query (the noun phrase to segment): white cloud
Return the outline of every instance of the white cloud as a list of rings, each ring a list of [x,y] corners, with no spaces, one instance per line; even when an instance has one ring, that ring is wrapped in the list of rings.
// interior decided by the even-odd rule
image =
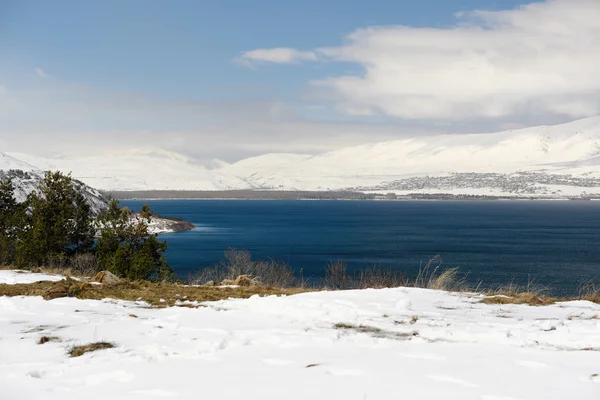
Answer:
[[[316,53],[312,51],[301,51],[290,48],[274,48],[270,49],[257,49],[243,53],[238,60],[244,63],[263,62],[286,64],[302,61],[316,61],[317,57]]]
[[[42,69],[38,67],[38,68],[35,69],[36,74],[41,78],[46,78],[50,76]]]
[[[505,11],[475,11],[457,14],[457,25],[450,28],[416,28],[404,26],[378,27],[357,30],[347,36],[347,42],[338,47],[315,49],[315,58],[354,63],[363,69],[358,75],[343,75],[323,78],[313,83],[332,92],[335,96],[339,110],[352,115],[381,114],[405,119],[428,120],[467,120],[512,118],[535,115],[551,118],[559,116],[576,118],[600,114],[600,0],[549,0]],[[262,49],[260,54],[269,54],[268,50]]]

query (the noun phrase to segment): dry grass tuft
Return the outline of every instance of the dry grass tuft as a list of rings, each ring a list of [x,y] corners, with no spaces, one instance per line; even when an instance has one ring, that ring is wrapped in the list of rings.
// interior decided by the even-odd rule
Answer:
[[[351,280],[347,270],[347,264],[341,261],[337,261],[335,262],[331,262],[325,269],[325,283],[326,287],[331,289],[338,290],[342,290],[347,289],[351,287],[350,282]]]
[[[457,291],[471,291],[466,281],[466,277],[461,277],[457,267],[445,269],[442,268],[442,258],[437,254],[435,257],[430,258],[424,267],[420,267],[416,279],[412,282],[411,286],[436,290]]]
[[[481,299],[481,303],[488,304],[525,304],[535,306],[549,305],[553,304],[557,301],[560,301],[556,298],[547,296],[541,296],[537,293],[527,292],[523,292],[512,295],[504,295],[498,294],[487,297],[482,300]]]
[[[546,294],[550,291],[546,288],[535,284],[534,280],[529,280],[526,286],[520,286],[513,283],[494,289],[488,293],[489,297],[484,298],[481,302],[487,304],[525,304],[535,306],[549,305],[561,300]]]
[[[42,336],[37,343],[41,345],[50,342],[59,342],[62,340],[58,337],[52,336]]]
[[[376,338],[382,338],[396,340],[410,340],[414,337],[419,335],[418,331],[402,332],[388,331],[375,327],[364,325],[356,325],[345,323],[338,323],[334,325],[334,328],[344,330],[349,330],[354,331],[360,333],[365,333],[370,335]]]
[[[363,325],[355,325],[344,323],[338,323],[333,326],[337,329],[353,330],[358,332],[365,333],[380,333],[383,331],[379,328]]]
[[[585,300],[599,304],[600,304],[600,288],[595,284],[591,282],[588,282],[583,284],[580,288],[579,295],[580,295],[580,299]]]
[[[358,273],[358,281],[357,288],[360,289],[374,288],[374,289],[399,287],[408,285],[408,281],[404,273],[398,269],[373,267],[362,270]]]
[[[69,350],[69,355],[72,357],[80,357],[86,353],[100,350],[113,348],[115,347],[112,343],[106,342],[97,342],[89,344],[80,346],[75,346]]]

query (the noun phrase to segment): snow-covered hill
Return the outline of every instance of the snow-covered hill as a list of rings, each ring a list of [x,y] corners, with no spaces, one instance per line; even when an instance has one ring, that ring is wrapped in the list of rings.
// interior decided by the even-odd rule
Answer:
[[[159,189],[185,189],[190,185],[199,190],[219,190],[227,187],[227,183],[219,178],[218,170],[228,164],[216,159],[209,167],[194,162],[183,156],[175,153],[164,151],[132,151],[75,158],[70,157],[54,158],[43,158],[21,153],[9,153],[13,157],[37,166],[45,170],[59,170],[67,173],[71,172],[74,178],[78,179],[93,187],[105,190],[132,190]],[[241,180],[236,186],[244,185]]]
[[[0,179],[10,178],[15,187],[15,194],[17,201],[21,202],[25,200],[29,194],[38,188],[43,178],[44,174],[43,170],[28,163],[18,160],[13,157],[0,153]],[[98,190],[91,187],[80,181],[75,180],[74,185],[85,197],[92,208],[92,212],[96,215],[107,207],[107,199]]]
[[[4,153],[0,153],[0,171],[18,170],[25,171],[34,171],[39,169],[28,163],[10,156]]]
[[[554,126],[544,126],[487,134],[454,134],[408,138],[345,148],[316,155],[294,154],[268,154],[242,160],[232,164],[215,161],[206,166],[180,155],[164,151],[136,152],[76,158],[44,159],[24,154],[8,153],[15,159],[45,168],[73,172],[73,176],[95,187],[110,190],[219,190],[242,189],[281,190],[331,190],[350,189],[368,191],[406,193],[442,193],[499,195],[573,196],[600,193],[600,116]]]

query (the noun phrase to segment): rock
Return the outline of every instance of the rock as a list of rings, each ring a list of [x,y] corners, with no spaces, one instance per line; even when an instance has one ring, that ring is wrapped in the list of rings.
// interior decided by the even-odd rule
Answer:
[[[257,282],[249,276],[247,275],[241,275],[236,278],[236,279],[233,284],[236,285],[246,287],[252,286],[256,286]]]
[[[103,271],[99,272],[93,277],[91,281],[100,283],[108,286],[117,284],[121,281],[120,280],[117,276],[108,271]]]
[[[235,285],[235,281],[234,280],[226,279],[220,282],[221,287],[222,286]]]
[[[215,282],[212,280],[211,280],[207,282],[202,285],[203,286],[215,286]]]

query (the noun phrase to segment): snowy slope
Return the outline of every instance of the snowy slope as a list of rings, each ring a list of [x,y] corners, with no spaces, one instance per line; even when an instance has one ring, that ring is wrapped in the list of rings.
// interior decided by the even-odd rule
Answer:
[[[267,400],[344,399],[555,400],[597,400],[600,392],[600,305],[581,301],[538,307],[519,305],[487,305],[478,303],[482,296],[418,289],[399,288],[393,289],[310,293],[287,297],[254,298],[206,303],[200,308],[150,308],[143,302],[82,300],[67,298],[45,301],[40,297],[0,297],[0,385],[2,400],[139,399],[165,398],[188,399],[260,399]],[[71,358],[66,354],[71,346],[88,344],[97,341],[110,341],[117,347]],[[53,336],[62,341],[36,344],[42,336]]]
[[[15,196],[18,202],[24,201],[31,192],[36,191],[44,177],[44,172],[42,169],[17,159],[4,153],[0,153],[0,179],[10,178],[15,187]],[[93,214],[98,214],[108,206],[106,197],[96,189],[80,181],[75,180],[74,185],[77,190],[83,194],[90,205]]]
[[[164,151],[134,152],[77,158],[43,159],[29,155],[10,153],[14,158],[49,169],[57,169],[67,172],[72,171],[74,176],[95,187],[110,190],[218,190],[243,189],[320,190],[358,189],[366,191],[391,191],[399,193],[428,192],[524,195],[528,194],[573,196],[583,193],[600,193],[600,116],[560,125],[535,127],[498,133],[417,137],[345,148],[316,155],[294,154],[267,154],[242,160],[232,164],[215,161],[206,166],[180,155]],[[510,182],[491,186],[486,174],[501,174]],[[416,183],[410,179],[424,177],[447,177],[443,183]],[[535,174],[560,175],[560,179],[548,180]],[[518,171],[529,174],[513,178]]]
[[[386,181],[415,176],[443,176],[449,173],[511,173],[519,171],[545,171],[560,174],[578,174],[591,173],[600,177],[599,159],[600,149],[600,116],[567,124],[549,127],[545,126],[491,134],[445,135],[412,138],[352,147],[321,154],[282,166],[268,174],[253,175],[251,181],[265,187],[277,187],[282,182],[293,182],[295,187],[301,189],[336,189],[360,186],[371,186]],[[231,164],[224,172],[235,168],[237,164]]]
[[[193,162],[185,157],[175,153],[163,151],[133,151],[131,152],[107,154],[76,158],[43,158],[20,153],[10,153],[13,157],[35,164],[46,170],[59,170],[66,173],[71,172],[74,178],[81,180],[91,186],[106,190],[143,190],[147,189],[182,190],[192,185],[194,189],[203,190],[217,190],[228,185],[219,178],[219,173],[215,170],[228,164],[215,160],[209,168]]]
[[[39,169],[28,163],[10,156],[4,153],[0,153],[0,171],[16,170],[29,171],[34,171]]]
[[[21,270],[2,270],[0,273],[0,284],[8,284],[12,285],[17,284],[28,284],[43,281],[50,281],[54,282],[59,281],[65,279],[65,277],[61,275],[53,275],[38,273],[33,273],[29,271]]]

